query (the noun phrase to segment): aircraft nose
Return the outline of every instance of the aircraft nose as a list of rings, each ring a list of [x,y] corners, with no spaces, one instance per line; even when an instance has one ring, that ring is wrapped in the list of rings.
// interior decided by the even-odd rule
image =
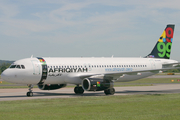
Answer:
[[[8,70],[6,70],[2,72],[1,77],[3,80],[8,81],[9,79],[9,75],[7,71]]]

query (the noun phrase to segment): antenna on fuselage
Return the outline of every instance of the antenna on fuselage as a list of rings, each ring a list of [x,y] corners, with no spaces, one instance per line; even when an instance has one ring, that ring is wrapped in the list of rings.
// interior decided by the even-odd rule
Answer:
[[[31,58],[33,58],[33,55],[31,55]]]

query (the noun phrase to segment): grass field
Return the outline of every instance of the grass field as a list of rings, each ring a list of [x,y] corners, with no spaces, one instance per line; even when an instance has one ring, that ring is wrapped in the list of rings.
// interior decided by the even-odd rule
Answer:
[[[180,94],[155,94],[153,95],[134,95],[116,96],[84,97],[70,98],[48,99],[22,100],[14,101],[0,101],[0,120],[22,120],[20,119],[27,120],[37,120],[41,119],[50,120],[58,119],[63,120],[67,119],[76,120],[76,119],[81,120],[140,120],[180,120]],[[146,85],[150,85],[158,83],[179,83],[176,78],[144,78],[136,81],[126,82],[119,82],[115,83],[115,86],[129,86]],[[23,88],[27,88],[27,86],[0,86],[0,88],[18,88],[22,87]],[[3,81],[0,85],[14,85],[14,84]],[[171,82],[172,79],[175,81]],[[67,86],[70,87],[75,87],[73,86]]]
[[[180,83],[180,81],[178,81],[178,79],[180,80],[180,78],[143,78],[143,79],[133,81],[127,82],[118,82],[116,83],[127,84],[127,83],[132,84],[132,83],[135,84],[145,84],[146,82],[146,84],[161,83]],[[170,81],[173,80],[174,80],[174,82]]]
[[[180,120],[180,94],[156,94],[154,95],[138,95],[116,96],[112,96],[90,97],[66,98],[54,99],[38,99],[34,100],[12,101],[8,101],[0,102],[0,120],[17,120],[21,119],[26,120],[37,120],[41,119],[50,120],[58,119],[63,120],[68,119],[77,120],[75,119],[82,120],[139,120]]]

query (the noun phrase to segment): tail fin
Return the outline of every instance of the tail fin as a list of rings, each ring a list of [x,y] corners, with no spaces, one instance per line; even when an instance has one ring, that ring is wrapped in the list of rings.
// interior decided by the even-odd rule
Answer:
[[[154,48],[150,54],[145,57],[149,58],[158,58],[169,59],[170,57],[171,49],[173,38],[174,29],[175,25],[170,24],[168,25],[167,25],[165,29],[159,39]]]

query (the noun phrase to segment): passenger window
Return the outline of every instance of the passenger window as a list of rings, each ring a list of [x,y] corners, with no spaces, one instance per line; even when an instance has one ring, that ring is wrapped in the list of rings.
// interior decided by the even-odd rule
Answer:
[[[22,67],[20,68],[25,69],[25,66],[23,65],[20,66]]]

